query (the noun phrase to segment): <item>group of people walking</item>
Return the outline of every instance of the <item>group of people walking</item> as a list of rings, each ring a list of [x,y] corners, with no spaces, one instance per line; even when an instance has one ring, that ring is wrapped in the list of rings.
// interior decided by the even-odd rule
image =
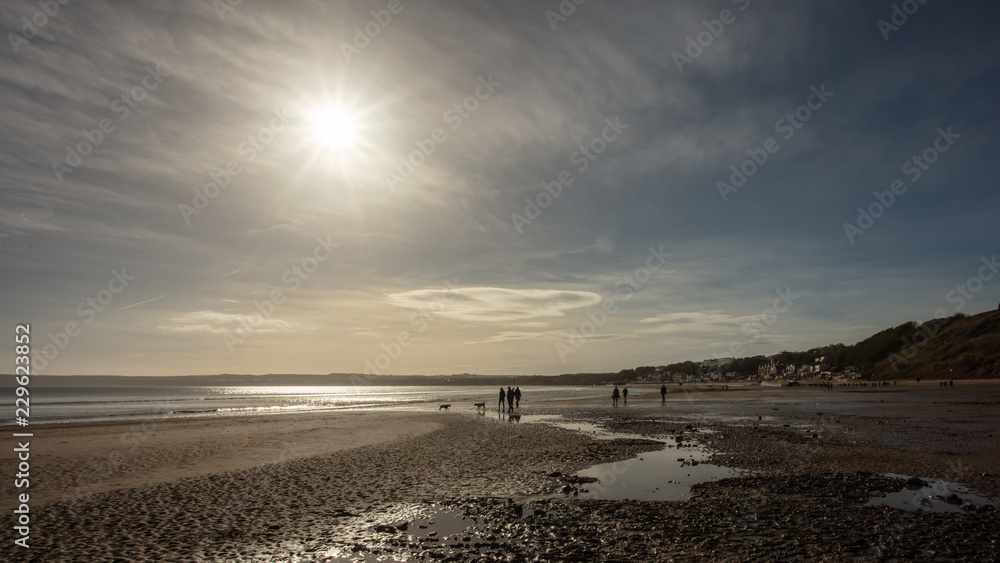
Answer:
[[[506,392],[501,386],[499,393],[499,398],[498,411],[505,411],[505,401],[506,403],[506,412],[512,412],[515,408],[519,408],[519,404],[521,399],[521,391],[519,387],[513,389],[508,385]]]
[[[615,385],[611,395],[613,403],[613,406],[618,406],[619,398],[622,398],[625,405],[627,405],[628,389],[626,385],[620,391],[617,385]],[[665,403],[665,399],[667,392],[666,385],[661,385],[660,393],[661,395],[661,401]]]
[[[617,385],[615,385],[612,392],[612,396],[613,406],[618,406],[619,397],[623,397],[624,403],[627,405],[628,390],[626,385],[620,392]]]

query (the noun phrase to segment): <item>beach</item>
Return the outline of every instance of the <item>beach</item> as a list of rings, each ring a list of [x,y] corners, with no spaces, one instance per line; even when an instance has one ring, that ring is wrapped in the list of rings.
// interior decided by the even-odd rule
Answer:
[[[632,387],[628,406],[612,408],[608,399],[524,403],[519,420],[459,403],[446,412],[425,408],[112,423],[41,425],[31,440],[30,549],[4,543],[0,557],[13,561],[244,561],[507,560],[511,561],[674,560],[995,560],[995,531],[1000,523],[1000,381],[960,381],[947,390],[930,381],[869,388],[673,387],[662,404],[656,387]],[[732,469],[733,474],[691,485],[685,498],[668,501],[611,498],[610,486],[640,482],[640,476],[690,472],[713,467]],[[908,510],[876,503],[902,493],[924,510]],[[609,464],[597,483],[575,473],[596,464]],[[944,483],[961,483],[971,492],[949,498]],[[18,504],[8,486],[1,501],[8,515]],[[14,461],[6,455],[1,468],[9,476],[16,472]]]

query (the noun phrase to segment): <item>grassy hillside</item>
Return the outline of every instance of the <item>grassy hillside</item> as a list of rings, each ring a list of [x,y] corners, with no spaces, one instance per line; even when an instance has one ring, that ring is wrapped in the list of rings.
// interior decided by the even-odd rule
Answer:
[[[908,342],[892,355],[874,365],[872,375],[876,379],[923,378],[928,379],[991,378],[1000,377],[1000,311],[992,311],[973,316],[955,319],[936,327],[923,325],[910,337]]]
[[[834,372],[855,366],[862,375],[876,379],[901,379],[926,378],[955,379],[1000,377],[1000,311],[991,311],[970,317],[961,314],[942,319],[934,319],[921,324],[910,322],[883,330],[853,345],[834,344],[797,352],[782,352],[772,357],[778,364],[811,364],[821,356]],[[737,359],[720,370],[748,374],[756,373],[757,367],[771,360],[763,355]],[[666,371],[692,374],[701,373],[701,363],[687,361],[664,366]],[[655,366],[643,366],[619,372],[619,379],[628,380],[655,373]]]

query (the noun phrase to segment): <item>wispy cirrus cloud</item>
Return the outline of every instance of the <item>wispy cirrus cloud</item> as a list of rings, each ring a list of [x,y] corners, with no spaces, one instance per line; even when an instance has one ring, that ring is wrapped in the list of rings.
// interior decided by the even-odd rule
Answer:
[[[595,293],[589,292],[542,289],[514,289],[491,287],[473,287],[443,290],[427,289],[388,294],[387,303],[399,307],[426,310],[446,318],[463,321],[484,322],[495,322],[518,321],[546,317],[563,317],[568,310],[595,305],[601,301],[601,297]]]
[[[553,330],[549,331],[535,332],[511,331],[505,331],[482,340],[465,342],[465,344],[484,344],[539,340],[548,340],[553,341],[560,340],[564,340],[573,336],[570,332],[562,330]],[[613,333],[611,334],[598,334],[587,336],[587,340],[597,340],[608,341],[635,338],[634,334],[621,334]]]
[[[715,331],[723,330],[729,331],[753,320],[756,316],[733,316],[718,309],[700,312],[667,313],[642,319],[638,323],[658,326],[637,329],[635,333],[646,334],[656,334],[665,333]]]
[[[170,319],[170,324],[158,325],[157,328],[172,332],[222,334],[235,331],[242,326],[253,326],[255,333],[268,333],[285,332],[294,330],[295,325],[279,319],[267,318],[261,318],[257,316],[203,310],[181,314]]]

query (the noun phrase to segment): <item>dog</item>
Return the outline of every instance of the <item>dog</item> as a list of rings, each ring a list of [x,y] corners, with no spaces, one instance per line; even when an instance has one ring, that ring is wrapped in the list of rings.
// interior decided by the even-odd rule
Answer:
[[[449,409],[451,405],[449,404],[442,404],[440,405],[439,406],[439,410],[447,410]]]
[[[481,402],[479,403],[475,403],[474,406],[477,410],[477,411],[482,410],[484,413],[486,409],[485,402]]]
[[[520,422],[521,416],[520,414],[510,414],[508,417],[509,422]]]

